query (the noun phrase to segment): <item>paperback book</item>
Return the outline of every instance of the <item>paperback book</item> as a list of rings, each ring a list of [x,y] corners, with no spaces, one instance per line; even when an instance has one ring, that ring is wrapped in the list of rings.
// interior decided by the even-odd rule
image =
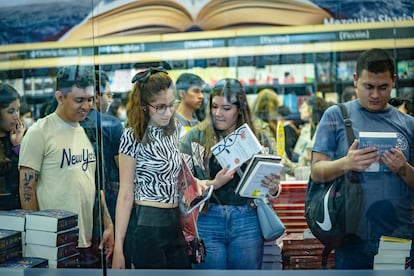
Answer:
[[[0,250],[0,263],[2,263],[11,259],[19,257],[22,257],[22,249],[21,245],[17,245],[8,249]]]
[[[26,232],[26,243],[37,244],[41,245],[54,246],[60,246],[69,243],[78,242],[79,228],[75,227],[69,229],[56,232],[43,231],[39,230],[28,229]]]
[[[268,191],[268,187],[262,183],[265,177],[272,174],[279,174],[283,170],[284,166],[280,164],[281,158],[280,156],[268,155],[263,155],[254,155],[250,161],[237,187],[236,188],[235,192],[243,197],[256,198],[263,198]]]
[[[34,212],[30,210],[17,209],[8,211],[1,210],[0,213],[0,224],[2,229],[8,230],[21,231],[21,232],[25,231],[25,227],[26,215],[32,212]]]
[[[25,256],[29,257],[33,257],[44,258],[50,260],[57,260],[79,253],[77,248],[77,244],[76,242],[74,243],[65,244],[63,245],[58,247],[33,244],[28,243],[26,246]]]
[[[79,259],[78,261],[79,255],[79,253],[75,253],[74,255],[71,255],[58,260],[48,260],[48,267],[51,268],[76,268],[78,267]]]
[[[379,251],[386,250],[401,250],[406,251],[411,249],[412,241],[413,240],[395,237],[387,236],[381,236],[379,246]]]
[[[7,230],[0,229],[0,251],[17,246],[21,247],[21,234],[19,231]]]
[[[42,258],[22,257],[18,257],[9,260],[0,264],[0,267],[5,268],[25,269],[30,268],[46,268],[48,264],[47,260]]]
[[[223,168],[227,166],[229,171],[230,171],[240,166],[248,160],[254,155],[259,153],[262,149],[262,145],[261,145],[253,132],[247,124],[244,124],[238,128],[216,144],[211,148],[212,152],[220,164]]]
[[[209,188],[205,190],[202,195],[198,195],[197,190],[197,181],[194,177],[186,162],[182,159],[182,168],[178,177],[178,183],[180,183],[180,191],[181,189],[180,198],[180,203],[179,205],[181,212],[187,216],[200,207],[211,197],[213,190],[214,186],[209,186]],[[199,215],[196,211],[195,216]]]
[[[26,229],[41,230],[43,231],[56,232],[75,227],[78,225],[78,215],[72,212],[61,210],[54,210],[50,209],[48,210],[43,210],[30,213],[30,214],[26,215]]]
[[[397,145],[397,133],[393,132],[359,132],[359,148],[375,147],[379,152],[380,157],[379,161],[372,164],[364,171],[368,172],[388,172],[391,170],[382,162],[381,158],[385,150],[389,150]]]

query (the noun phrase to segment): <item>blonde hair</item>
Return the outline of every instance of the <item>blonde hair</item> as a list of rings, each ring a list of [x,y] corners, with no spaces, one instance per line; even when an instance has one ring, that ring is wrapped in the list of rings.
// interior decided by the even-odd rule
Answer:
[[[266,88],[259,92],[255,101],[252,108],[253,114],[258,118],[268,123],[272,133],[276,133],[278,121],[278,114],[279,100],[277,95],[275,91],[271,89]]]

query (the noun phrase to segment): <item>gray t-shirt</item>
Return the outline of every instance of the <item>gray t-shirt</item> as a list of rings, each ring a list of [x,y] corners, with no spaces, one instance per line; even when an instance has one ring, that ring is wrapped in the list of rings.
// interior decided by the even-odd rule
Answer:
[[[361,222],[357,234],[364,239],[375,239],[382,235],[392,235],[410,238],[414,237],[414,191],[409,188],[399,175],[389,172],[361,172],[360,176],[364,197]],[[352,126],[356,139],[361,131],[384,132],[397,132],[397,145],[403,152],[408,162],[414,164],[414,118],[391,107],[383,111],[374,113],[368,111],[361,106],[358,99],[345,104],[352,122]],[[345,127],[343,123],[342,114],[338,106],[331,106],[324,114],[317,129],[313,151],[328,155],[333,161],[346,155],[348,150],[348,145]]]

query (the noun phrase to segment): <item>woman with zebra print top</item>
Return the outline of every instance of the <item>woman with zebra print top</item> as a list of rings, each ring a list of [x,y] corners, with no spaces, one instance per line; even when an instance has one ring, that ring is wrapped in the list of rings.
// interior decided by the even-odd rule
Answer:
[[[127,106],[127,125],[122,136],[119,150],[120,188],[116,206],[115,243],[112,268],[169,269],[190,269],[191,265],[186,250],[186,244],[180,224],[180,211],[178,207],[179,195],[178,177],[181,169],[181,160],[178,148],[178,139],[179,129],[174,115],[175,111],[175,103],[173,83],[166,70],[161,67],[149,69],[139,73],[132,79],[134,86],[130,94]],[[197,180],[199,193],[206,188],[202,181]]]

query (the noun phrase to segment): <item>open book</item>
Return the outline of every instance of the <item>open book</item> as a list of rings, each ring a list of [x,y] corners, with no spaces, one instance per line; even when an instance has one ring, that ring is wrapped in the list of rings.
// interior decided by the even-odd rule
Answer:
[[[96,38],[132,35],[171,33],[187,31],[210,30],[231,29],[245,27],[322,24],[324,19],[331,17],[329,13],[307,0],[260,0],[256,1],[246,0],[233,1],[211,0],[119,0],[115,1],[101,1],[89,15],[78,25],[72,28],[61,40],[73,41]]]
[[[254,155],[258,153],[262,150],[262,146],[259,142],[255,135],[247,124],[244,124],[238,128],[212,147],[211,149],[213,154],[217,160],[223,168],[227,166],[229,171],[230,171],[240,166],[248,160]]]
[[[249,164],[244,172],[242,177],[235,191],[237,193],[242,197],[257,198],[263,198],[268,191],[268,187],[262,184],[262,182],[266,176],[273,174],[278,174],[283,170],[284,166],[280,164],[281,158],[280,156],[268,155],[254,155]]]

